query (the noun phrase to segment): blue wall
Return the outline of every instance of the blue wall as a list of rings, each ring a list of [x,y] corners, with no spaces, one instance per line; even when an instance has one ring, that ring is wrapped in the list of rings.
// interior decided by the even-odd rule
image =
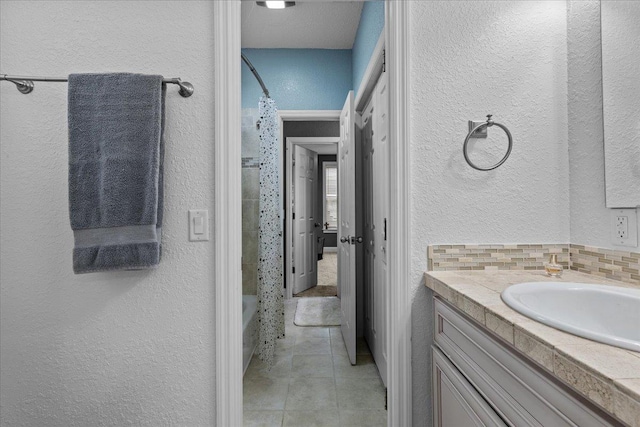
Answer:
[[[384,26],[384,1],[367,1],[364,4],[352,51],[352,66],[353,74],[352,78],[353,88],[356,93],[360,85],[370,59]]]
[[[306,49],[241,49],[259,73],[279,109],[288,110],[340,110],[343,106],[348,91],[352,89],[352,50]],[[257,81],[247,66],[243,62],[242,67],[242,108],[256,108],[262,91]]]
[[[279,109],[292,110],[341,110],[348,91],[353,89],[356,94],[374,49],[384,26],[384,1],[366,1],[363,6],[361,17],[352,49],[344,50],[322,49],[242,49],[260,75]],[[247,66],[242,63],[242,108],[256,108],[262,91],[257,81]]]

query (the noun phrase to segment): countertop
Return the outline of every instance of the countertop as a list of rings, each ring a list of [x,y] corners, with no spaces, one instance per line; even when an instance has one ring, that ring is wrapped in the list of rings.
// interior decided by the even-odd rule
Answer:
[[[640,427],[640,353],[603,344],[569,334],[542,324],[520,314],[509,307],[501,300],[500,293],[510,285],[523,282],[544,281],[582,282],[640,289],[640,285],[610,280],[578,272],[565,270],[561,279],[549,278],[542,270],[523,271],[493,270],[489,271],[433,271],[425,273],[425,285],[444,299],[509,343],[532,360],[590,400],[629,425]]]

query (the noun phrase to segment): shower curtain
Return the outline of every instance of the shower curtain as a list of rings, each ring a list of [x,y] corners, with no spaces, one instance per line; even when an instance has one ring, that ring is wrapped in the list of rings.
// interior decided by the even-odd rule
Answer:
[[[258,282],[257,287],[259,334],[257,351],[260,358],[269,366],[273,366],[276,339],[284,337],[284,322],[283,277],[281,203],[279,175],[279,123],[276,106],[273,99],[263,96],[259,102],[260,128],[260,160],[259,175],[260,181],[259,214]]]

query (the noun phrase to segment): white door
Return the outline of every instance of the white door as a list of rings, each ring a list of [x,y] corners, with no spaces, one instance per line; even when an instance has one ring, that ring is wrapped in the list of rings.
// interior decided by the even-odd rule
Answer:
[[[374,187],[373,150],[373,131],[372,127],[373,119],[371,113],[373,109],[373,102],[369,102],[363,115],[364,127],[362,131],[363,148],[362,152],[363,158],[363,195],[364,257],[364,281],[363,285],[364,301],[364,336],[373,355],[375,352],[377,339],[376,316],[375,308],[376,304],[375,284],[376,278],[375,263],[376,250],[374,210],[374,198],[377,194]]]
[[[338,253],[338,273],[341,292],[341,330],[351,364],[356,364],[356,249],[355,204],[355,148],[354,101],[353,90],[348,95],[340,116],[340,138],[338,150],[338,181],[339,185],[338,198],[339,202]]]
[[[386,232],[388,213],[388,120],[387,77],[383,72],[372,93],[370,101],[363,114],[365,125],[363,130],[364,212],[365,281],[364,285],[365,303],[364,311],[365,319],[365,337],[373,356],[383,381],[386,386],[387,370],[386,325],[386,303],[388,295],[387,265],[388,261]]]
[[[377,296],[374,303],[376,335],[375,351],[374,358],[383,382],[387,385],[387,321],[388,315],[386,307],[389,293],[388,288],[387,222],[389,217],[389,148],[388,141],[389,127],[388,118],[389,114],[388,83],[388,74],[383,72],[375,87],[376,107],[373,113],[373,136],[372,140],[373,150],[373,175],[374,201],[373,205],[375,256],[375,272],[374,291]]]
[[[316,216],[317,182],[317,153],[295,144],[294,149],[294,192],[293,213],[294,237],[293,242],[294,284],[293,293],[296,294],[317,285],[317,247],[316,228],[317,220]]]

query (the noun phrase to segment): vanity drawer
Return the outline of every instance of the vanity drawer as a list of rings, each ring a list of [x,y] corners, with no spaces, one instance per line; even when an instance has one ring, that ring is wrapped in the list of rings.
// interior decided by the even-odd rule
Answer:
[[[621,424],[550,375],[526,359],[514,349],[498,340],[484,328],[445,302],[435,297],[435,343],[467,379],[510,426],[578,426],[582,427],[595,426],[620,426]]]

